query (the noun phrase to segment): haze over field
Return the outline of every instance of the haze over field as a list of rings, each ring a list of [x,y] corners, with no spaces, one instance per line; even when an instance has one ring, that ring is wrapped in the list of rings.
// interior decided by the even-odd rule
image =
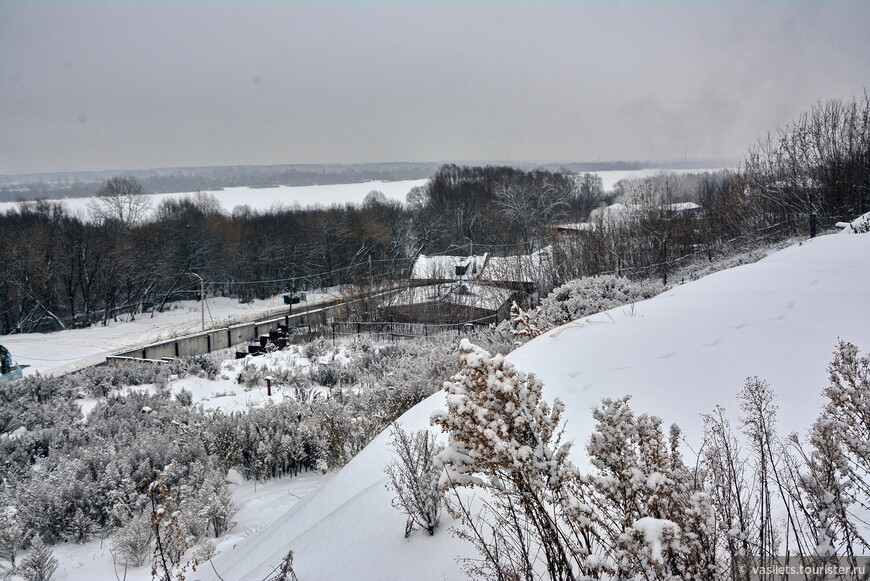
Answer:
[[[0,3],[0,77],[5,81],[0,106],[0,173],[271,163],[473,160],[583,161],[629,159],[739,158],[757,137],[791,120],[815,100],[861,94],[870,74],[870,37],[866,33],[870,4],[859,1],[802,3],[574,2],[251,2],[237,3],[29,2],[10,0]]]

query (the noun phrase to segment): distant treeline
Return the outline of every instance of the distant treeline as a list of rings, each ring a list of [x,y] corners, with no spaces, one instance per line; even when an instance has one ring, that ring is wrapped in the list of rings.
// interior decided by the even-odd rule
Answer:
[[[0,202],[93,196],[104,181],[120,175],[131,175],[139,181],[146,193],[167,193],[217,190],[226,187],[238,187],[299,186],[423,179],[432,176],[441,164],[435,163],[371,163],[367,164],[311,164],[256,166],[231,166],[120,171],[78,172],[10,175],[0,176]],[[543,169],[570,173],[657,168],[668,169],[709,167],[711,162],[687,160],[678,164],[658,162],[600,162],[534,165],[536,164],[509,164],[520,169]]]
[[[436,171],[438,163],[382,163],[381,164],[327,165],[231,166],[194,168],[178,168],[147,170],[92,172],[81,172],[0,176],[0,202],[94,196],[104,181],[122,174],[136,177],[146,193],[166,193],[217,190],[226,187],[239,187],[298,186],[422,179],[429,177]]]
[[[467,167],[449,164],[439,167],[425,185],[411,190],[404,205],[373,190],[361,205],[259,212],[241,205],[228,214],[208,193],[164,200],[146,220],[137,177],[108,179],[91,221],[72,216],[59,204],[43,201],[24,203],[0,216],[0,333],[44,330],[109,320],[120,313],[162,308],[170,300],[197,297],[198,276],[209,282],[207,293],[236,297],[243,301],[289,291],[350,283],[362,285],[388,278],[406,278],[414,258],[420,254],[522,254],[553,245],[542,290],[578,277],[610,272],[639,277],[659,277],[665,283],[674,266],[693,259],[712,259],[754,243],[809,232],[811,213],[819,230],[870,210],[870,99],[822,102],[772,139],[750,150],[742,171],[688,176],[669,174],[618,184],[614,191],[604,192],[599,176],[538,169],[526,170],[503,166]],[[622,202],[623,212],[595,212],[615,200]],[[700,205],[688,211],[676,202],[693,201]],[[588,219],[593,219],[582,227],[558,226]]]

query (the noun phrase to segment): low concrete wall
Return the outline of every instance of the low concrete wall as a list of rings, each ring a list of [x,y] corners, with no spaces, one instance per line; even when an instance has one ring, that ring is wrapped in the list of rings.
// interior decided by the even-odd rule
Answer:
[[[211,351],[210,332],[186,338],[177,342],[176,356],[181,357],[186,357],[206,353]]]
[[[144,347],[141,350],[143,354],[142,359],[160,359],[166,357],[172,358],[178,356],[178,340],[154,344]],[[127,355],[125,352],[123,355]]]
[[[219,350],[227,348],[231,346],[229,339],[229,331],[226,329],[216,329],[208,332],[210,342],[209,345],[211,351]]]
[[[295,326],[300,325],[327,325],[332,318],[346,314],[349,308],[347,303],[340,303],[333,305],[317,307],[300,313],[290,314],[265,320],[239,324],[224,328],[215,329],[112,354],[106,358],[108,362],[134,359],[159,360],[166,358],[186,357],[203,354],[245,343],[256,339],[262,335],[278,329],[279,325]]]

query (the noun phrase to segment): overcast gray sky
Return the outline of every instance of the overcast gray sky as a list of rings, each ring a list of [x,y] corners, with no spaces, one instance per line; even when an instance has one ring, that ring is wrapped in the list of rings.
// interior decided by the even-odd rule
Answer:
[[[498,2],[494,1],[388,2],[131,2],[33,1],[1,0],[0,5],[0,173],[72,170],[125,169],[200,165],[460,160],[573,161],[709,158],[738,158],[757,138],[794,118],[817,100],[861,95],[870,82],[870,2]]]

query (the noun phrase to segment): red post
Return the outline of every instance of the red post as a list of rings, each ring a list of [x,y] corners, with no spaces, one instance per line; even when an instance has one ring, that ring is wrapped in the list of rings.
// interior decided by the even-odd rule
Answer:
[[[267,377],[265,378],[267,390],[267,396],[271,396],[271,382],[272,378],[271,377]]]

